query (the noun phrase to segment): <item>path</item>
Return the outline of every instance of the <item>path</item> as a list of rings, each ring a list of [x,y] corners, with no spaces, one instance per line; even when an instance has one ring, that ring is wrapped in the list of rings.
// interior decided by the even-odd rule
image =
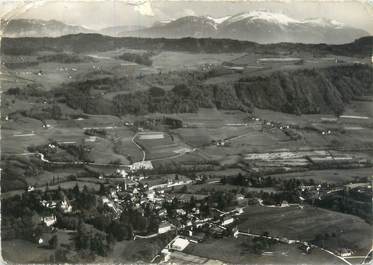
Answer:
[[[143,154],[141,162],[144,162],[146,158],[146,153],[144,149],[137,143],[136,143],[135,139],[138,135],[138,133],[136,133],[132,138],[131,140],[133,143],[142,153]]]
[[[102,166],[106,166],[125,167],[129,167],[129,165],[125,164],[119,164],[103,163],[87,162],[77,161],[71,162],[55,161],[51,161],[45,158],[45,155],[41,153],[37,152],[28,152],[30,153],[24,152],[26,153],[22,153],[8,154],[6,155],[21,156],[29,156],[34,155],[39,156],[42,161],[46,163],[60,165],[85,165]]]

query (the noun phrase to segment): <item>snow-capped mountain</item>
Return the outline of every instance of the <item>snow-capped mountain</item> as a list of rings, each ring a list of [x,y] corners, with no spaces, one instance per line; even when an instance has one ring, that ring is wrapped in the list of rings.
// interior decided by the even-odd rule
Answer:
[[[163,37],[167,38],[198,37],[227,38],[253,41],[261,43],[288,42],[319,43],[346,43],[354,40],[360,37],[370,35],[366,31],[350,27],[336,21],[323,18],[313,18],[301,20],[295,19],[283,14],[264,11],[251,11],[253,12],[242,13],[231,16],[219,18],[215,18],[208,16],[190,16],[184,17],[165,23],[161,23],[149,28],[134,32],[127,33],[127,35],[145,37]]]
[[[13,19],[8,21],[2,20],[1,23],[1,29],[3,36],[8,37],[55,37],[69,34],[86,33],[91,33],[96,31],[80,26],[68,25],[59,21],[54,20],[50,20],[28,19]]]

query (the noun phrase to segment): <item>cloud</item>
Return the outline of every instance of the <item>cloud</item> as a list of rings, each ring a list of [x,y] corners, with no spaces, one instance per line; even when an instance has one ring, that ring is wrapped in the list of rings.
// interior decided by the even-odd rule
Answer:
[[[196,16],[196,12],[191,9],[185,9],[183,10],[184,16]]]
[[[142,15],[149,16],[153,16],[155,15],[152,8],[150,1],[147,1],[142,3],[136,4],[133,9]]]

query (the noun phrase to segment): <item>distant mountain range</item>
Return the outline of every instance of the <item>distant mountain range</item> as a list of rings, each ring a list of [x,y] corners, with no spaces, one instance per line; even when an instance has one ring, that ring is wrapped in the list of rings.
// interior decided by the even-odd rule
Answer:
[[[85,27],[80,26],[68,25],[59,21],[55,20],[51,20],[27,19],[14,19],[9,21],[3,20],[1,22],[1,31],[3,32],[3,36],[8,37],[56,37],[69,34],[88,33],[93,33],[94,31]]]
[[[350,27],[336,21],[322,18],[317,18],[301,20],[297,20],[283,14],[275,13],[264,11],[255,11],[247,13],[241,13],[236,15],[220,18],[214,18],[206,16],[190,16],[184,17],[165,23],[158,23],[152,27],[134,32],[128,32],[126,36],[178,38],[187,37],[204,38],[208,37],[215,38],[225,38],[241,40],[245,40],[263,43],[291,42],[312,43],[327,43],[334,44],[350,42],[360,37],[370,35],[366,31]]]
[[[51,37],[80,33],[98,33],[111,36],[120,37],[127,36],[153,38],[183,38],[187,37],[200,38],[222,38],[251,41],[261,43],[293,42],[306,43],[325,43],[332,44],[347,43],[361,37],[371,35],[363,30],[350,27],[336,21],[322,18],[317,18],[298,20],[282,14],[265,11],[253,11],[251,12],[238,14],[221,18],[215,18],[207,16],[188,16],[169,21],[164,21],[156,22],[153,26],[146,28],[139,26],[120,26],[105,28],[101,30],[93,30],[85,27],[68,25],[54,20],[47,21],[27,19],[18,19],[12,20],[7,23],[2,23],[3,33],[5,37],[42,37],[46,36]]]

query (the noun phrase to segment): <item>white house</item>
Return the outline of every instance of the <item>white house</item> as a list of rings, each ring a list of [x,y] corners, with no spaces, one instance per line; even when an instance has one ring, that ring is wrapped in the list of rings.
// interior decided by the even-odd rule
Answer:
[[[186,215],[186,211],[183,209],[176,209],[176,213],[179,215]]]
[[[161,209],[158,214],[160,216],[166,216],[167,214],[167,210],[165,209]]]
[[[165,233],[171,230],[172,228],[171,224],[167,222],[164,222],[160,224],[158,229],[158,233],[161,234]]]
[[[150,170],[153,169],[153,165],[152,165],[151,161],[142,161],[140,162],[136,162],[129,166],[131,171],[136,171],[142,169],[146,170]]]
[[[223,218],[223,221],[221,225],[226,226],[224,225],[228,225],[234,222],[234,221],[233,217],[231,217],[227,216]]]
[[[61,209],[62,209],[64,213],[68,213],[72,211],[72,206],[65,200],[61,202]]]
[[[244,211],[242,207],[239,207],[235,209],[236,214],[239,215],[243,213]]]
[[[48,227],[56,223],[57,219],[56,220],[56,216],[52,215],[52,216],[41,217],[41,221],[45,223]]]
[[[189,245],[189,241],[186,239],[184,239],[179,237],[174,240],[174,241],[171,245],[171,249],[177,250],[178,251],[182,251]]]
[[[119,169],[115,172],[118,172],[116,173],[120,175],[124,178],[126,178],[128,174],[124,169],[119,170],[121,169]]]
[[[343,249],[339,249],[338,252],[339,252],[338,254],[342,257],[348,257],[352,255],[353,253],[350,249],[342,248]]]
[[[153,201],[155,200],[155,191],[153,190],[149,190],[146,192],[147,198],[148,200]]]
[[[42,206],[48,208],[52,209],[56,208],[57,204],[55,201],[49,201],[51,202],[44,200],[43,200],[40,202]]]

